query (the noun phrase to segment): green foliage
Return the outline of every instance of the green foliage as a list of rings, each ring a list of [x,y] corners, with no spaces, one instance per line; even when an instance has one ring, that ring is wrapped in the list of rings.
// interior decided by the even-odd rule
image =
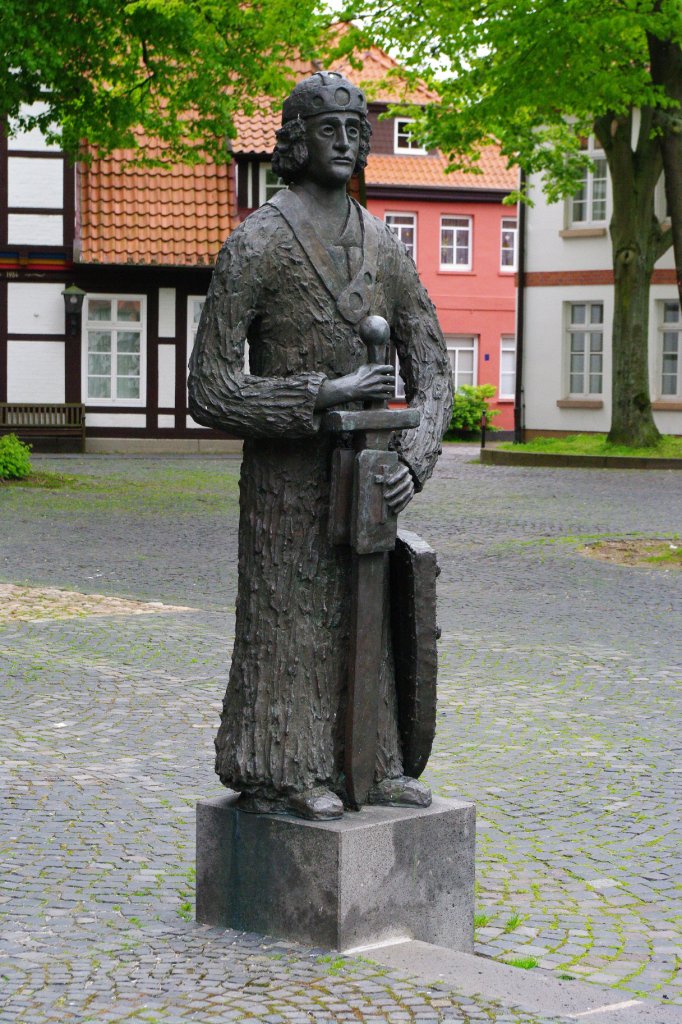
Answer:
[[[30,446],[22,443],[13,433],[0,437],[0,479],[13,479],[20,480],[26,478],[31,473],[30,452]]]
[[[560,3],[531,4],[492,0],[472,4],[465,0],[425,0],[416,7],[406,0],[387,5],[379,0],[350,0],[345,14],[362,18],[372,39],[392,52],[413,77],[425,80],[439,95],[438,101],[416,115],[428,148],[437,147],[450,154],[455,167],[470,169],[488,144],[498,144],[510,163],[545,175],[545,187],[551,199],[574,193],[587,160],[580,141],[592,132],[595,118],[605,115],[615,119],[643,106],[662,108],[680,106],[652,79],[648,43],[650,34],[679,43],[682,39],[682,10],[678,0],[662,0],[654,5],[650,0],[605,0],[596,6],[592,0],[564,0]]]
[[[499,415],[499,410],[490,410],[488,402],[494,397],[496,389],[491,383],[482,385],[463,385],[454,393],[453,411],[449,428],[445,435],[447,439],[459,439],[477,434],[480,430],[483,413],[486,413],[488,429],[490,429],[493,418]]]
[[[317,37],[325,23],[316,12],[316,0],[266,0],[259,4],[206,0],[68,0],[3,0],[0,21],[0,119],[25,129],[36,126],[74,155],[80,152],[84,138],[100,155],[120,146],[136,150],[138,158],[144,158],[135,126],[166,145],[165,158],[196,163],[206,152],[223,161],[227,153],[226,139],[234,133],[234,116],[240,109],[252,113],[257,97],[283,98],[294,83],[290,65],[299,53],[310,59],[317,54]],[[22,105],[40,101],[43,107],[28,114],[20,112]]]

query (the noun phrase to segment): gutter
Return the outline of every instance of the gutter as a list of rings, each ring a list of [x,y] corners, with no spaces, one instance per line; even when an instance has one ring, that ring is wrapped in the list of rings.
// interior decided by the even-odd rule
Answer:
[[[516,368],[514,414],[514,444],[523,443],[525,430],[525,416],[523,378],[524,360],[525,302],[526,274],[526,239],[527,207],[525,202],[519,202],[518,231],[518,259],[516,280],[517,288],[516,321]],[[527,181],[525,172],[521,169],[519,183],[519,191],[524,192]]]

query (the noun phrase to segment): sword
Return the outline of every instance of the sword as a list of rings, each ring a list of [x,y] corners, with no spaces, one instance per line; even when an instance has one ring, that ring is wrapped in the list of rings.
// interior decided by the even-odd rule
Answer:
[[[357,810],[365,803],[374,780],[377,752],[380,671],[386,644],[384,632],[385,602],[388,596],[388,554],[396,546],[397,516],[390,511],[384,499],[384,481],[398,463],[397,453],[387,450],[393,432],[417,426],[421,414],[415,409],[386,409],[384,401],[368,401],[362,411],[330,411],[324,415],[323,428],[335,432],[353,432],[353,449],[336,449],[333,459],[330,510],[330,535],[335,544],[349,543],[352,550],[352,590],[350,650],[345,738],[344,771],[349,802]],[[369,363],[385,363],[390,330],[384,318],[372,316],[361,322],[358,333],[367,346]]]

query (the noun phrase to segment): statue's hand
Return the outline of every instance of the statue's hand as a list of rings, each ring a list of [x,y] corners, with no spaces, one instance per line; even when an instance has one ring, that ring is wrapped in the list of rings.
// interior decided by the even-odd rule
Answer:
[[[387,477],[384,483],[384,497],[392,513],[397,515],[405,508],[414,495],[415,489],[411,474],[405,465],[399,464]]]
[[[319,411],[339,404],[375,400],[386,400],[394,396],[395,371],[391,365],[373,364],[365,364],[355,371],[339,378],[324,381],[319,389],[315,408]]]

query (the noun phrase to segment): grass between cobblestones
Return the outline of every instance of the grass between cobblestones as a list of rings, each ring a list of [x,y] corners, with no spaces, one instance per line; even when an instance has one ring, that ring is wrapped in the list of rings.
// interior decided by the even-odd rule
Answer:
[[[240,1020],[325,1024],[339,1020],[540,1024],[542,1017],[408,980],[367,962],[252,936],[197,927],[193,922],[193,829],[195,800],[221,792],[212,770],[212,745],[229,659],[236,566],[237,461],[233,460],[45,459],[40,466],[87,481],[83,490],[0,489],[6,544],[0,558],[0,579],[197,607],[197,614],[10,623],[0,633],[3,716],[0,777],[7,793],[0,887],[4,1023],[158,1021],[167,1024]],[[680,576],[585,560],[577,539],[629,534],[665,536],[677,527],[682,486],[669,474],[620,473],[492,470],[466,464],[466,453],[447,453],[430,488],[409,507],[404,522],[435,544],[442,567],[439,726],[427,779],[437,793],[474,799],[478,806],[476,943],[480,953],[622,988],[625,999],[640,994],[679,1003],[682,920],[679,730],[682,652]]]

